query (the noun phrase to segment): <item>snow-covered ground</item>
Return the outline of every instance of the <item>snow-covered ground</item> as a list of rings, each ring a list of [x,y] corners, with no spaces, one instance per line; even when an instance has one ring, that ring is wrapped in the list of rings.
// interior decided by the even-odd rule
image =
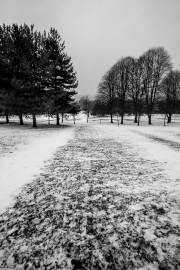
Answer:
[[[113,124],[104,124],[103,128],[109,135],[115,137],[116,135],[116,140],[118,141],[122,140],[122,136],[124,136],[126,140],[128,139],[130,145],[132,145],[137,152],[140,157],[150,159],[154,161],[161,162],[162,169],[164,174],[168,177],[168,181],[162,185],[161,183],[155,183],[153,187],[159,189],[167,187],[167,189],[172,191],[171,195],[174,197],[180,198],[180,122],[178,125],[158,126],[145,125],[141,126],[131,125],[129,123],[125,125],[121,125],[118,127]]]
[[[0,213],[4,211],[6,207],[12,205],[14,201],[13,196],[19,192],[21,187],[28,182],[33,180],[35,176],[42,172],[44,166],[46,161],[50,159],[58,148],[59,147],[65,145],[73,136],[74,131],[73,126],[63,125],[58,128],[53,125],[40,125],[37,130],[30,127],[32,126],[19,126],[15,124],[7,124],[5,125],[1,124],[0,127],[0,196]]]
[[[67,131],[70,139],[67,144],[58,149],[50,156],[44,154],[44,160],[51,157],[39,174],[25,185],[15,200],[15,204],[2,214],[0,218],[0,232],[0,263],[1,269],[25,269],[47,268],[55,267],[65,269],[180,269],[180,145],[180,123],[177,121],[164,127],[162,120],[155,119],[154,125],[148,125],[142,120],[140,126],[135,125],[132,121],[126,120],[124,125],[111,124],[105,121],[101,124],[93,118],[86,125],[86,117],[74,126],[75,130],[67,128],[56,132],[60,134]],[[31,139],[25,147],[17,142],[18,148],[16,150],[16,143],[9,146],[7,141],[8,135],[6,130],[3,137],[5,150],[1,160],[15,157],[30,148],[35,150],[40,142],[44,145],[43,139],[36,139],[45,132],[45,138],[56,131],[30,130],[26,137]],[[23,127],[15,126],[15,137]],[[68,130],[73,131],[70,135]],[[25,174],[30,170],[26,169]],[[17,175],[13,174],[16,179]],[[15,153],[7,153],[11,151]]]

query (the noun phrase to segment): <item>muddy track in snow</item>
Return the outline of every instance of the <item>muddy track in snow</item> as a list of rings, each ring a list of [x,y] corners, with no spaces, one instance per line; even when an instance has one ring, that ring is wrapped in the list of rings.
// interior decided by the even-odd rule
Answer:
[[[162,165],[154,161],[141,158],[123,135],[120,141],[115,141],[113,135],[104,132],[102,128],[85,125],[76,128],[75,138],[67,145],[59,149],[53,159],[48,163],[43,174],[29,184],[25,186],[17,198],[14,207],[8,209],[0,218],[0,269],[97,269],[148,269],[152,266],[156,269],[176,269],[180,263],[180,228],[172,222],[174,211],[176,218],[180,218],[180,209],[178,203],[168,197],[167,191],[162,189],[161,192],[154,192],[153,185],[158,181],[164,180]]]

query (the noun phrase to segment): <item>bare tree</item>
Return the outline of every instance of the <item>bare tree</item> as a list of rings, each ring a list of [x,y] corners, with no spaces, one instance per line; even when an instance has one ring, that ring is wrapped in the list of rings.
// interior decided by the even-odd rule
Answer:
[[[113,123],[113,117],[114,109],[116,104],[115,87],[116,85],[114,77],[114,71],[115,70],[111,69],[107,71],[102,78],[101,81],[98,86],[98,99],[101,100],[102,103],[106,105],[110,115],[111,119],[111,121],[109,122]]]
[[[129,61],[129,82],[128,93],[128,97],[130,100],[130,104],[132,101],[133,109],[134,107],[133,112],[135,115],[134,123],[136,123],[139,121],[138,120],[144,111],[144,96],[145,90],[143,86],[143,81],[142,77],[143,71],[143,61],[142,57],[138,58],[139,59],[133,58],[131,57]]]
[[[178,71],[170,71],[162,81],[160,87],[161,90],[159,94],[159,107],[160,111],[164,113],[168,120],[167,123],[171,123],[171,119],[174,112],[175,113],[177,109],[180,99],[180,72]]]
[[[112,68],[112,72],[114,75],[114,81],[116,88],[115,95],[116,93],[117,111],[121,117],[121,124],[123,124],[124,115],[126,111],[126,106],[127,96],[129,84],[129,68],[131,64],[131,57],[122,57]]]
[[[157,48],[152,48],[145,52],[142,57],[143,61],[143,85],[145,93],[146,106],[148,117],[148,123],[151,124],[151,118],[157,96],[157,92],[159,88],[161,82],[164,77],[172,68],[171,58],[170,57],[168,53],[164,48],[165,47],[155,47]]]

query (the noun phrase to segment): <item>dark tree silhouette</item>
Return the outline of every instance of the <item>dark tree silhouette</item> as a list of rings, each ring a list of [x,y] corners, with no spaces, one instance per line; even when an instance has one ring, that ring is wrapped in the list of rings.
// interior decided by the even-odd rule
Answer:
[[[43,114],[52,113],[57,115],[57,125],[60,110],[65,110],[69,103],[72,103],[74,99],[72,98],[76,93],[74,89],[76,88],[78,84],[75,71],[74,72],[70,57],[64,52],[65,46],[56,30],[52,28],[48,34],[35,31],[33,25],[29,26],[25,24],[20,26],[14,24],[11,26],[0,26],[0,108],[6,115],[7,122],[10,121],[8,117],[9,113],[19,115],[20,120],[20,124],[23,124],[23,114],[32,114],[33,118],[33,127],[37,127],[36,118],[36,114]]]
[[[172,66],[171,59],[167,51],[162,47],[158,47],[156,48],[152,48],[145,52],[142,57],[143,61],[143,85],[145,93],[146,106],[148,118],[148,123],[152,125],[151,118],[156,100],[157,96],[157,92],[164,76],[172,69]]]
[[[131,64],[131,58],[129,57],[123,57],[125,58],[121,58],[112,68],[112,73],[114,74],[115,90],[116,101],[117,107],[116,106],[117,113],[119,113],[121,117],[121,124],[123,124],[123,122],[124,116],[127,110],[127,100],[129,88],[129,71]]]
[[[171,123],[171,119],[173,114],[177,112],[178,107],[180,100],[180,72],[178,71],[170,71],[164,78],[161,83],[160,86],[158,108],[159,106],[159,112],[164,113],[168,120],[168,121],[166,122]]]
[[[107,108],[111,118],[110,122],[113,123],[113,113],[115,112],[116,100],[116,83],[114,79],[114,71],[115,70],[111,69],[107,71],[102,78],[101,81],[98,86],[98,99],[104,104],[106,104]]]
[[[145,95],[145,90],[143,86],[142,73],[143,75],[143,60],[141,57],[137,59],[131,57],[129,63],[129,80],[128,97],[128,101],[132,102],[133,106],[133,108],[131,108],[131,113],[133,112],[135,115],[134,123],[139,123],[138,120],[144,111],[144,107],[145,101],[144,99]]]

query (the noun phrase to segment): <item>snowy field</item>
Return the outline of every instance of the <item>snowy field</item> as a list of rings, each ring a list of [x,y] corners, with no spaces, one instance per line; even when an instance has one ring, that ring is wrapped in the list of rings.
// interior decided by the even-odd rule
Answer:
[[[99,119],[91,118],[88,124],[83,120],[74,125],[68,121],[60,128],[51,125],[46,128],[33,129],[29,126],[20,127],[16,124],[0,125],[1,147],[0,161],[1,167],[1,190],[0,198],[2,203],[0,221],[0,269],[129,269],[180,269],[180,121],[176,121],[163,127],[163,119],[154,119],[153,125],[148,125],[142,117],[140,127],[133,123],[130,116],[123,125],[111,124],[104,120],[100,126]],[[13,194],[17,194],[14,202],[11,198]],[[19,170],[24,167],[24,171]]]
[[[41,123],[37,129],[33,129],[31,125],[19,126],[16,122],[17,119],[12,119],[13,123],[9,124],[1,124],[3,122],[1,119],[0,125],[0,187],[0,213],[4,211],[5,207],[6,207],[13,203],[13,195],[19,192],[19,188],[24,184],[32,180],[36,174],[39,174],[43,168],[45,162],[52,157],[53,153],[57,150],[57,148],[67,143],[69,139],[73,137],[74,130],[72,125],[67,124],[59,127],[59,128],[54,125],[46,125]]]

